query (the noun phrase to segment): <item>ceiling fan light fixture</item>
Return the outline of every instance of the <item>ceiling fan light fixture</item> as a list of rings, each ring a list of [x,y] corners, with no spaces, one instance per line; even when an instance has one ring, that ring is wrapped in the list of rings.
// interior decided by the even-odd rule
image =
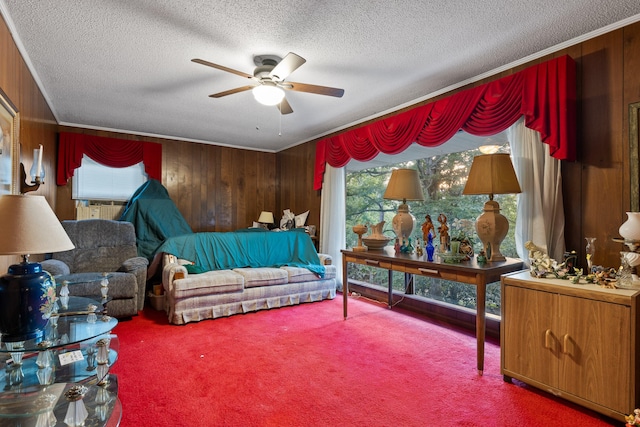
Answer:
[[[285,95],[284,90],[271,82],[265,82],[253,88],[252,91],[255,98],[260,104],[271,106],[279,104],[283,99]]]

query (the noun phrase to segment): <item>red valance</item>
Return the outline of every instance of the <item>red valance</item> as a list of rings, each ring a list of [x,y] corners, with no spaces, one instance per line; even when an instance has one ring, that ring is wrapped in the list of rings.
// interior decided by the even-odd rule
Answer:
[[[74,174],[76,168],[80,167],[82,158],[84,154],[100,164],[112,167],[128,167],[144,161],[145,171],[151,179],[161,181],[162,159],[162,144],[156,143],[144,142],[62,132],[59,136],[57,184],[63,186]]]
[[[401,152],[414,142],[429,147],[440,145],[454,136],[461,129],[476,136],[488,136],[505,130],[518,120],[520,116],[525,116],[525,126],[539,132],[543,142],[549,144],[551,155],[557,159],[572,161],[576,159],[576,63],[570,56],[561,56],[489,83],[456,93],[448,97],[319,141],[317,145],[314,181],[314,190],[321,190],[326,163],[334,167],[343,167],[352,159],[368,162],[379,153],[396,154]]]

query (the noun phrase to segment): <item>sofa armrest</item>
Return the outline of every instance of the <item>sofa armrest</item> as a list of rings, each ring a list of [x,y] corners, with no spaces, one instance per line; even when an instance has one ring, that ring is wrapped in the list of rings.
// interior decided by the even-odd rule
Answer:
[[[138,310],[142,310],[144,308],[147,274],[147,270],[149,262],[145,257],[134,257],[124,261],[119,270],[128,273],[134,274],[136,277],[136,282],[138,287],[137,292]]]
[[[49,259],[40,262],[43,270],[49,272],[53,276],[67,275],[70,274],[70,269],[68,265],[62,261],[55,259]]]
[[[322,265],[331,265],[332,263],[332,259],[331,255],[320,253],[318,253],[319,258]]]
[[[177,279],[185,278],[189,275],[185,266],[175,263],[168,263],[164,265],[163,270],[162,282],[165,293],[170,294],[171,296],[173,289],[173,282]]]

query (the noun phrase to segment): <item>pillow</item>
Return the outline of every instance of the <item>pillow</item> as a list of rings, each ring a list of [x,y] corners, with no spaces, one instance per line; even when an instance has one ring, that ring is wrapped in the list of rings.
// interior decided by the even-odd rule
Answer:
[[[188,264],[184,266],[189,274],[200,274],[205,272],[207,270],[205,270],[200,266],[192,264]]]
[[[309,210],[301,214],[295,216],[295,228],[304,227],[305,224],[307,220],[307,218],[309,214]]]

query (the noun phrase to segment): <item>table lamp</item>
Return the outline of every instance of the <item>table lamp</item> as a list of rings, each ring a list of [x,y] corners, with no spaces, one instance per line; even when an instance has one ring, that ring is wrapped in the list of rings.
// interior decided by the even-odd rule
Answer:
[[[55,284],[49,273],[43,271],[40,262],[29,262],[29,255],[72,250],[74,246],[58,219],[43,196],[27,195],[1,195],[0,203],[0,255],[22,255],[23,263],[11,265],[6,275],[0,277],[0,331],[2,342],[18,342],[32,339],[41,340],[49,317],[55,304],[56,297]]]
[[[398,200],[402,200],[397,212],[392,221],[392,227],[398,239],[409,238],[414,230],[415,217],[410,212],[409,206],[406,204],[407,200],[414,201],[423,201],[424,197],[419,178],[418,171],[414,169],[396,169],[392,171],[390,179],[383,197],[385,199]]]
[[[274,222],[274,217],[272,212],[264,211],[262,211],[258,219],[258,223],[260,223],[262,227],[262,228],[269,229],[269,225],[273,224]]]
[[[489,195],[489,200],[485,203],[483,212],[476,220],[476,231],[483,244],[488,261],[502,261],[506,259],[500,251],[500,245],[508,233],[509,225],[507,218],[501,214],[499,204],[493,200],[494,194],[507,194],[520,193],[521,189],[510,158],[508,153],[497,153],[480,155],[474,157],[463,194],[468,195]]]

